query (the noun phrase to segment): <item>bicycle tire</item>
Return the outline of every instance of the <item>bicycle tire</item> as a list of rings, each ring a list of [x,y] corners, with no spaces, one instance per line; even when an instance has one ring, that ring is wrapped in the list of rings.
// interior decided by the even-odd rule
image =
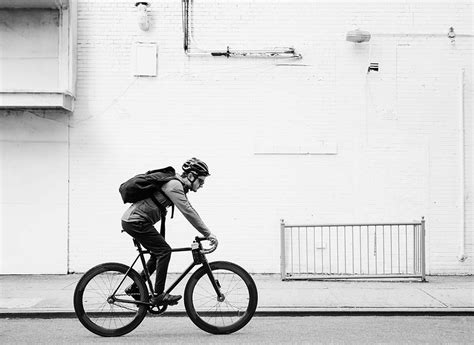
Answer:
[[[184,297],[185,308],[188,315],[194,324],[201,329],[209,333],[216,334],[228,334],[238,331],[248,323],[254,315],[258,301],[258,295],[257,288],[253,279],[243,268],[233,263],[222,261],[209,263],[214,277],[225,297],[224,301],[219,302],[215,291],[204,267],[199,268],[190,278],[185,288]]]
[[[148,308],[146,305],[138,305],[133,303],[115,302],[109,303],[108,298],[118,289],[115,296],[127,301],[134,302],[133,298],[124,293],[124,289],[134,282],[138,287],[140,295],[140,301],[146,301],[148,297],[148,291],[142,278],[133,268],[126,277],[125,275],[129,268],[128,266],[118,263],[105,263],[96,266],[87,271],[79,281],[74,292],[74,307],[76,315],[80,322],[90,331],[98,335],[106,337],[112,337],[121,336],[130,332],[138,326],[146,315]]]

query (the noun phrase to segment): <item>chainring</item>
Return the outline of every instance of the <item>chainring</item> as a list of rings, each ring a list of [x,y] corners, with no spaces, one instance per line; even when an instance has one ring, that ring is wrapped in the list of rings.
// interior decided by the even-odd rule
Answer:
[[[148,312],[152,314],[158,315],[164,313],[167,309],[167,305],[163,305],[159,306],[149,306]]]

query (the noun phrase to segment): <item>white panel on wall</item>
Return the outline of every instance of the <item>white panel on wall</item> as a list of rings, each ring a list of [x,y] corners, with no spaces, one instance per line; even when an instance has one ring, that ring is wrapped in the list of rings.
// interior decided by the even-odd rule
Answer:
[[[296,140],[292,143],[281,143],[277,140],[258,142],[255,145],[255,149],[254,153],[257,155],[337,155],[337,143],[321,141],[313,141],[309,139],[304,140]]]
[[[132,56],[133,76],[157,76],[157,47],[156,43],[149,43],[137,42],[133,44],[132,52]]]

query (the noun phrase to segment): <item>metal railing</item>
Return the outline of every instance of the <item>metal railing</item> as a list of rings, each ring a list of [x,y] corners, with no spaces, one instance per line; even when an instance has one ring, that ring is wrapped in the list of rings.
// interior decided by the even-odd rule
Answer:
[[[418,278],[425,282],[425,221],[423,217],[420,222],[397,223],[346,224],[292,225],[287,225],[281,219],[281,280],[302,279],[344,279],[367,278]]]

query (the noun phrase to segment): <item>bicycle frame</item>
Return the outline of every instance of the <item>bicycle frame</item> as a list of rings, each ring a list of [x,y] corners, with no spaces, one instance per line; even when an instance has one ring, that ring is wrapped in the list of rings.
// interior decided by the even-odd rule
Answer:
[[[165,292],[167,294],[171,292],[184,278],[195,266],[202,265],[206,271],[207,274],[210,279],[212,285],[216,292],[218,300],[223,300],[224,297],[220,290],[212,273],[210,266],[204,253],[201,252],[202,246],[197,236],[196,239],[193,243],[192,247],[176,248],[172,248],[170,252],[186,252],[191,251],[193,256],[193,261],[189,266],[172,284]],[[149,250],[143,250],[140,244],[133,238],[134,245],[137,247],[138,252],[137,256],[127,271],[124,277],[113,293],[109,298],[111,298],[116,302],[133,304],[138,305],[136,304],[151,306],[150,302],[124,300],[115,297],[115,295],[122,284],[138,260],[140,258],[145,274],[147,284],[150,292],[154,295],[153,283],[152,285],[151,276],[147,268],[144,254],[151,254]]]

